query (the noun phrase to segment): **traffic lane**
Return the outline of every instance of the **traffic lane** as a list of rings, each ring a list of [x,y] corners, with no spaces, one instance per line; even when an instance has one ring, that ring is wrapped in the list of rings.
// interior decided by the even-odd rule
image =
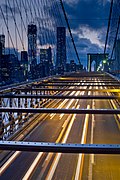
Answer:
[[[62,154],[62,155],[59,161],[58,165],[54,174],[53,179],[67,179],[65,180],[73,179],[74,175],[75,177],[76,165],[77,167],[78,154]],[[86,115],[77,115],[73,125],[67,141],[67,143],[81,143],[81,139],[83,127],[85,116]]]
[[[59,162],[56,168],[54,175],[53,174],[53,179],[71,179],[75,176],[76,168],[78,157],[78,155],[72,154],[74,155],[68,154],[62,154],[60,158]],[[67,140],[67,143],[81,143],[81,139],[83,132],[83,127],[85,119],[85,116],[87,115],[76,115],[76,117],[73,124]],[[82,107],[85,108],[86,108],[87,102],[88,101],[84,102],[86,101],[81,101]],[[52,167],[55,164],[51,164]],[[46,173],[47,175],[47,172]]]
[[[57,178],[58,180],[61,176],[61,178],[66,177],[66,173],[68,172],[66,172],[68,169],[69,174],[67,174],[67,178],[70,179],[70,176],[71,178],[74,170],[74,169],[71,168],[71,164],[72,164],[76,163],[77,155],[73,155],[69,154],[65,155],[63,154],[60,159],[59,163],[57,167],[57,175],[55,175]],[[82,119],[84,119],[84,115],[77,115],[78,117],[77,119],[77,116],[71,130],[73,132],[73,136],[74,136],[72,139],[72,134],[70,131],[69,142],[76,143],[74,142],[79,143],[80,143],[80,139],[81,139],[80,133],[81,133],[84,120]],[[37,168],[36,169],[36,170],[31,179],[45,179],[45,178],[47,175],[51,165],[52,165],[54,159],[56,154],[53,154],[54,158],[51,159],[51,161],[49,161],[49,157],[45,162],[39,163],[39,164]],[[45,170],[45,163],[48,164],[48,168],[47,166]],[[42,171],[44,171],[44,175],[43,173]],[[73,167],[75,167],[74,165]],[[48,163],[49,162],[51,163]],[[53,178],[54,180],[54,177]]]
[[[94,132],[95,134],[94,139],[94,143],[107,144],[118,144],[116,143],[120,144],[120,131],[117,123],[116,122],[116,115],[105,115],[99,114],[101,115],[94,115],[95,121],[95,125]],[[111,105],[109,100],[94,100],[95,102],[95,108],[97,109],[101,109],[105,108],[108,109],[112,109],[113,107]]]
[[[2,163],[3,159],[5,161],[6,157],[9,158],[11,155],[12,157],[13,152],[3,151],[0,153],[0,161],[1,163],[0,163],[2,167]],[[55,107],[55,103],[56,105],[56,106],[63,102],[63,100],[57,100],[59,99],[51,101],[45,106],[50,107]],[[62,92],[62,94],[67,95],[65,94],[69,95],[72,93],[70,92]],[[32,127],[34,123],[35,124],[33,121],[32,125]],[[23,138],[25,136],[22,136],[22,140]],[[60,94],[61,94],[61,92],[57,93]],[[18,139],[13,139],[16,140]],[[38,114],[38,116],[39,116],[39,115]],[[35,117],[35,119],[36,119],[36,118]],[[23,132],[23,134],[24,134],[24,133]],[[20,134],[20,136],[21,136],[21,135]],[[20,138],[19,139],[20,141]],[[7,156],[8,156],[9,157],[7,157]]]
[[[53,179],[60,179],[58,178],[65,179],[73,179],[75,175],[77,176],[78,174],[79,168],[77,172],[76,167],[78,159],[78,155],[76,155],[66,154],[68,155],[62,154],[58,164],[55,172],[53,176]],[[90,116],[87,117],[87,115],[76,115],[76,118],[72,127],[69,135],[67,139],[67,143],[85,143],[85,138],[87,135],[87,128],[89,128],[85,126],[87,126],[86,121],[89,121],[89,118]],[[90,106],[89,105],[89,109],[91,105],[91,100],[80,100],[79,103],[80,107],[78,108],[88,108],[88,103]],[[85,129],[83,131],[83,124]],[[87,93],[90,95],[90,92]],[[79,161],[80,162],[80,166],[81,166],[81,162]],[[53,166],[53,165],[54,164],[50,165]],[[79,159],[81,158],[80,156]],[[47,177],[49,177],[48,175]],[[89,122],[88,123],[89,125]]]
[[[54,120],[50,120],[52,121],[52,128],[50,128],[50,121],[45,121],[44,125],[39,128],[39,127],[35,129],[34,134],[33,132],[30,136],[30,139],[28,138],[25,140],[28,141],[28,140],[31,141],[47,141],[54,142],[54,138],[53,134],[57,133],[58,134],[60,130],[58,132],[59,125],[61,126],[63,121],[65,120],[62,120],[58,121],[58,117],[57,119],[53,121]],[[17,176],[17,174],[22,175],[22,174],[25,170],[25,168],[29,169],[29,164],[31,164],[36,156],[37,156],[37,153],[21,153],[5,172],[2,177],[4,178],[4,174],[5,176],[5,180],[6,178],[6,177],[10,177],[10,173],[12,178],[13,174],[12,172],[15,170],[16,172],[15,176],[17,177],[15,179],[19,178],[19,176]],[[23,163],[23,161],[25,166],[22,166],[21,162],[22,163]],[[48,126],[46,125],[48,122]],[[21,163],[21,166],[19,167],[19,166]],[[18,170],[18,166],[19,168],[19,172]],[[46,130],[43,130],[44,129]]]
[[[111,155],[85,155],[85,159],[84,163],[83,174],[82,179],[88,179],[86,178],[93,179],[120,179],[120,178],[117,174],[119,173],[120,175],[120,168],[119,170],[120,164],[120,156],[116,155],[115,156]],[[97,144],[120,144],[120,132],[117,124],[114,115],[105,115],[99,114],[101,115],[92,115],[92,119],[90,127],[90,129],[88,137],[88,142],[86,143],[91,143],[91,132],[92,127],[93,129],[93,141],[92,143]],[[93,100],[94,107],[92,108],[96,109],[94,108],[100,109],[98,108],[105,109],[103,108],[109,109],[111,108],[110,101],[106,100]],[[109,95],[107,94],[103,93],[99,93],[101,95]],[[94,95],[98,95],[98,93],[99,92],[94,92]],[[97,161],[97,165],[96,163]]]
[[[58,158],[57,156],[54,162],[51,164],[51,168],[53,166],[56,166],[56,170],[55,170],[52,172],[53,168],[51,169],[47,175],[48,180],[52,173],[53,175],[53,179],[57,179],[61,177],[62,179],[66,178],[67,179],[72,179],[74,176],[75,171],[76,167],[76,163],[77,161],[78,155],[73,155],[69,154],[67,155],[61,154],[61,156],[59,162],[58,164],[57,162],[57,167],[56,164],[57,161],[56,160]],[[83,132],[82,124],[83,124],[85,117],[85,116],[84,114],[82,118],[82,115],[77,115],[78,119],[76,118],[73,125],[67,140],[67,144],[69,142],[75,143],[76,142],[81,143],[81,137],[78,137],[78,135],[81,136],[82,135],[81,131]],[[79,129],[80,127],[81,129],[81,130]],[[69,165],[71,164],[72,166]],[[83,117],[83,121],[82,119]],[[80,134],[81,132],[81,135]]]
[[[21,153],[7,169],[1,177],[3,178],[1,179],[5,179],[9,177],[9,179],[21,179],[24,175],[26,171],[27,171],[29,167],[36,157],[38,153],[33,153],[29,152],[29,153],[24,152],[22,153]],[[55,131],[58,131],[59,123],[58,125],[58,120],[51,120],[51,124],[49,120],[46,120],[41,127],[37,127],[33,133],[25,140],[28,141],[45,141],[54,142],[55,139],[53,135],[54,134],[56,133]],[[13,178],[13,172],[16,172],[14,176]],[[62,119],[61,121],[60,120],[62,126]],[[57,132],[57,134],[60,133],[58,132]],[[61,130],[61,127],[60,128]]]
[[[61,127],[64,121],[64,117],[63,119],[59,119],[58,115],[56,115],[58,116],[51,120],[49,118],[46,122],[45,120],[39,128],[39,126],[30,134],[28,138],[26,138],[26,141],[46,141],[53,142],[55,141],[55,137],[59,135],[60,130],[58,131],[59,127],[61,130]],[[13,171],[16,171],[14,178],[15,179],[21,178],[21,175],[28,169],[30,164],[32,163],[34,159],[37,155],[38,154],[33,153],[29,154],[23,153],[21,153],[19,157],[15,160],[5,172],[2,176],[3,180],[5,177],[5,179],[9,177],[13,178]],[[24,166],[21,165],[19,169],[19,173],[17,170],[18,165],[19,167],[20,161],[21,163],[24,159]],[[31,163],[28,164],[28,160],[31,155]],[[66,105],[70,102],[68,101]],[[65,105],[64,108],[66,107]],[[49,132],[48,130],[49,128]],[[74,104],[74,101],[73,102]],[[54,134],[56,135],[53,135]]]
[[[41,174],[40,169],[42,168],[46,169],[45,168],[45,167],[42,167],[42,164],[39,163],[39,165],[36,170],[34,174],[33,175],[32,179],[41,179],[42,176],[43,180],[47,174],[47,171],[47,170],[49,170],[47,167],[46,170],[47,169],[46,171],[45,170],[44,170],[43,169]],[[70,130],[73,131],[73,134],[75,132],[75,135],[74,136],[73,138],[72,136],[68,138],[69,140],[70,141],[74,143],[74,142],[78,143],[76,142],[80,142],[80,140],[78,136],[80,129],[79,131],[78,129],[77,136],[76,136],[76,132],[75,130],[74,132],[74,127],[73,129]],[[83,124],[82,123],[82,118],[83,120],[85,115],[78,115],[76,116],[80,118],[77,119],[76,117],[76,122],[78,123],[75,123],[75,128],[81,127],[80,128],[83,126],[79,124]],[[81,100],[83,101],[79,100],[78,103],[78,105],[82,105],[80,107],[82,106],[82,108],[86,108],[87,104],[87,101]],[[45,173],[44,175],[43,172],[43,171],[44,171],[46,172]],[[75,139],[74,137],[77,137],[75,138],[77,139]],[[49,160],[49,159],[50,158],[46,159]],[[47,164],[49,163],[47,162],[46,162]],[[71,134],[71,132],[69,133]],[[80,120],[80,123],[79,122]],[[51,162],[52,164],[52,161]]]
[[[8,155],[8,159],[11,155],[12,157],[13,152],[3,151],[0,153],[0,163],[1,165],[0,166],[2,166],[2,162],[5,161],[5,160]],[[59,99],[51,101],[45,106],[50,107],[52,107],[50,106],[54,107],[56,103],[56,106],[64,101],[62,100],[57,100]],[[61,92],[65,95],[67,95],[65,94],[70,95],[71,92]],[[35,123],[32,123],[32,127],[33,125]],[[25,136],[22,136],[22,140],[23,138]],[[17,140],[15,137],[14,140]],[[20,137],[19,140],[21,139]],[[60,92],[59,93],[60,95]],[[34,116],[34,115],[33,114],[33,116]],[[38,114],[38,116],[39,116],[39,115]],[[36,119],[36,118],[35,117],[35,119]],[[23,132],[23,134],[24,134],[24,133]],[[21,135],[20,134],[20,136],[21,136]]]
[[[114,116],[115,115],[95,115],[94,133],[94,137],[93,142],[97,144],[97,143],[104,144],[119,144],[120,142],[120,132]],[[119,170],[120,164],[120,156],[116,155],[117,156],[109,155],[95,155],[93,158],[93,164],[91,160],[91,162],[89,161],[91,163],[92,163],[92,178],[95,179],[103,179],[120,179],[119,175],[117,174],[120,174],[120,168]],[[109,101],[97,101],[96,99],[95,104],[95,108],[111,108]],[[89,156],[85,155],[86,159]],[[90,165],[88,162],[88,166],[90,166]],[[86,168],[87,167],[83,168],[86,169]]]
[[[94,138],[94,143],[107,144],[120,144],[120,132],[117,124],[114,115],[106,115],[106,117],[102,115],[95,115],[95,119]],[[93,170],[93,177],[97,179],[103,179],[101,178],[110,179],[120,179],[120,155],[95,155],[95,164]],[[103,104],[101,101],[100,103],[96,102],[96,108],[100,108],[104,105]],[[105,107],[110,108],[111,108],[109,101],[106,101],[105,103],[104,101]]]
[[[56,140],[56,143],[61,142],[60,140],[63,138],[61,138],[62,136],[65,137],[63,136],[67,137],[69,133],[67,132],[71,129],[67,127],[70,127],[71,125],[70,126],[72,120],[73,121],[72,119],[71,121],[71,117],[75,115],[69,115],[66,119],[66,120],[62,127],[63,127],[63,128],[59,136]],[[39,179],[41,179],[41,176],[43,179],[42,175],[43,177],[44,172],[48,166],[47,166],[49,162],[53,157],[52,158],[53,154],[54,153],[49,153],[46,159],[45,160],[45,161],[42,166],[39,162],[39,171],[40,169],[42,170],[38,172]],[[34,162],[29,169],[30,169],[30,171],[29,171],[26,173],[25,178],[27,177],[28,179],[28,176],[29,172],[31,172],[31,168],[33,169],[33,166]],[[75,105],[73,106],[76,107],[78,103],[78,101],[75,101]],[[62,114],[59,116],[64,115],[64,116],[66,115]],[[74,100],[72,100],[73,101],[74,103]],[[63,140],[62,141],[63,143]],[[36,176],[36,173],[35,174]]]
[[[6,160],[10,158],[14,152],[8,151],[2,151],[0,154],[0,166],[2,166],[2,165]],[[36,115],[35,118],[35,122],[33,119],[30,123],[30,125],[29,129],[31,129],[33,127],[34,128],[37,124],[41,123],[42,120],[39,113],[36,118]],[[48,102],[50,103],[46,106],[48,107],[52,107],[50,106],[55,107],[56,107],[64,101],[62,100],[55,100],[51,102]],[[19,140],[17,139],[22,140],[26,137],[25,133],[26,135],[26,129],[25,131],[23,130],[17,138],[18,139],[14,138],[14,140]],[[29,132],[31,130],[28,130],[28,134]],[[34,117],[33,115],[32,120]],[[41,115],[42,117],[42,114]],[[44,115],[45,117],[45,114]]]

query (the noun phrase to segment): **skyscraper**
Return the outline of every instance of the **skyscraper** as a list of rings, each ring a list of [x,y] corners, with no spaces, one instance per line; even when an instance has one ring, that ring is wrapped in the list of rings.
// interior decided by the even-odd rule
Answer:
[[[21,51],[21,64],[25,78],[27,78],[28,66],[28,55],[27,51]]]
[[[0,82],[2,81],[2,43],[0,42]],[[1,84],[1,83],[0,84]]]
[[[28,25],[28,71],[29,71],[36,66],[37,62],[36,56],[37,42],[37,26],[35,24],[32,24]]]
[[[47,48],[49,49],[40,49],[40,59],[41,63],[46,62],[44,61],[48,61],[50,65],[52,62],[52,56],[51,47]]]
[[[2,43],[0,41],[0,59],[2,56]]]
[[[40,49],[40,63],[44,66],[45,72],[45,76],[51,75],[50,74],[52,66],[53,68],[52,60],[52,56],[51,47],[47,48],[49,49]]]
[[[4,56],[5,52],[5,35],[3,34],[1,35],[0,36],[0,41],[2,44],[2,53]]]
[[[56,69],[58,74],[60,74],[66,70],[66,31],[65,27],[57,27],[57,48],[56,63]]]

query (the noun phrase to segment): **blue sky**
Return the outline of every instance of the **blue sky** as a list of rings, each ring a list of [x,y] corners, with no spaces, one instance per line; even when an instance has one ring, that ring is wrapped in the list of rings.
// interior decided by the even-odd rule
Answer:
[[[109,11],[110,4],[110,0],[63,0],[63,1],[67,15],[71,28],[72,32],[76,45],[81,61],[85,67],[87,63],[86,58],[87,60],[87,53],[103,53],[107,28]],[[53,8],[51,11],[51,3],[49,3],[50,1],[54,2],[51,0],[28,0],[30,2],[35,2],[39,1],[41,5],[40,7],[39,5],[41,16],[41,18],[50,18],[52,21],[51,26],[47,26],[47,28],[42,28],[42,33],[46,33],[46,31],[50,31],[51,34],[56,29],[52,29],[52,24],[53,26],[55,22],[55,20],[52,14],[53,12]],[[15,43],[15,39],[14,22],[11,15],[10,8],[8,12],[9,14],[9,29],[11,34],[13,38],[14,43]],[[20,23],[21,21],[18,9],[16,4],[15,11],[15,15],[20,32],[22,31],[21,28]],[[25,49],[27,49],[27,37],[24,27],[23,29],[23,33],[20,35],[24,37],[23,38]],[[6,35],[7,33],[6,28],[4,23],[3,18],[1,18],[0,21],[1,33],[3,30]],[[5,14],[5,0],[0,0],[0,4]],[[22,50],[22,46],[18,37],[18,50],[20,51]],[[21,11],[23,16],[24,22],[25,20],[25,12],[23,8],[24,7],[21,7]],[[39,34],[38,45],[38,49],[41,47],[40,42],[41,37],[41,33]],[[28,14],[30,20],[30,16],[29,7],[27,7]],[[11,2],[11,7],[13,7],[13,3],[12,5],[13,0],[9,0],[10,4]],[[51,42],[47,42],[44,46],[48,46]],[[22,0],[26,3],[27,0]],[[52,44],[53,47],[55,47],[55,44]],[[45,14],[43,14],[43,9],[45,12]],[[16,1],[20,3],[20,0]],[[32,9],[32,10],[34,14],[34,9]],[[6,42],[6,47],[7,45],[7,40]],[[43,6],[43,2],[44,4],[44,9]],[[38,16],[39,20],[41,19]],[[0,15],[2,17],[1,12]],[[40,26],[42,26],[41,23]],[[55,1],[58,2],[57,0]],[[26,27],[27,29],[27,24]]]
[[[107,30],[108,18],[109,14],[110,2],[109,0],[64,0],[65,9],[66,9],[69,21],[72,31],[75,41],[80,57],[81,60],[84,65],[86,65],[86,54],[89,53],[103,53],[104,49],[106,34]]]

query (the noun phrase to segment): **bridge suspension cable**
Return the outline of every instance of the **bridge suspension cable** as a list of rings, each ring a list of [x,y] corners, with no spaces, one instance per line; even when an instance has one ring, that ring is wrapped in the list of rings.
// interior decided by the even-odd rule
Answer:
[[[117,27],[116,34],[113,46],[111,56],[110,58],[112,59],[114,51],[116,44],[118,36],[120,25],[120,15],[119,18]]]
[[[79,63],[81,65],[80,59],[78,53],[74,40],[71,30],[70,26],[66,13],[62,0],[60,0],[60,4],[61,4],[64,15],[68,28],[70,34],[71,40],[73,44],[74,49]]]
[[[113,59],[115,47],[116,47],[116,43],[117,41],[120,37],[119,34],[120,36],[119,32],[120,28],[119,29],[120,19],[120,1],[111,0],[110,10],[108,24],[107,32],[106,37],[104,50],[104,54],[107,52],[105,51],[109,52],[110,56],[110,59]]]
[[[0,7],[1,13],[6,27],[8,35],[8,44],[9,42],[9,37],[12,44],[15,54],[16,54],[14,43],[11,35],[9,29],[7,21],[4,14],[1,6]]]
[[[110,24],[112,15],[113,4],[113,0],[111,0],[110,10],[109,15],[108,24],[106,37],[104,51],[104,55],[106,53],[106,49],[107,45],[109,32],[110,28]]]
[[[27,29],[29,24],[30,24],[34,23],[37,27],[37,59],[40,55],[40,51],[38,51],[39,49],[51,47],[53,52],[53,59],[55,63],[56,55],[56,45],[57,43],[56,34],[57,27],[65,27],[66,29],[66,46],[67,62],[70,62],[70,60],[74,60],[80,64],[81,65],[80,59],[78,54],[74,40],[65,10],[63,3],[59,3],[59,1],[51,0],[30,0],[32,1],[26,0],[2,0],[6,3],[0,4],[2,12],[3,10],[2,16],[5,15],[3,19],[5,24],[5,31],[7,31],[8,43],[8,47],[9,53],[10,55],[10,51],[13,52],[12,47],[14,50],[16,55],[18,56],[18,52],[22,51],[27,50],[28,34]],[[13,34],[13,30],[14,28],[14,32]],[[64,12],[63,10],[64,7]],[[5,11],[6,8],[6,13]]]

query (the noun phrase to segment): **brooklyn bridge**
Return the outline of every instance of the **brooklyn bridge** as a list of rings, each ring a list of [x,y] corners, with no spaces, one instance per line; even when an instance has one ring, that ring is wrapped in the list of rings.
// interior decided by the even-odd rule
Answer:
[[[4,0],[0,2],[0,24],[1,28],[0,41],[0,172],[2,180],[11,179],[19,180],[36,179],[69,179],[84,179],[92,180],[111,179],[120,179],[120,26],[120,4],[119,0],[114,0],[101,2],[95,1],[87,2],[83,0],[79,1],[32,0]],[[94,5],[98,7],[96,12]],[[93,5],[93,10],[90,6]]]

